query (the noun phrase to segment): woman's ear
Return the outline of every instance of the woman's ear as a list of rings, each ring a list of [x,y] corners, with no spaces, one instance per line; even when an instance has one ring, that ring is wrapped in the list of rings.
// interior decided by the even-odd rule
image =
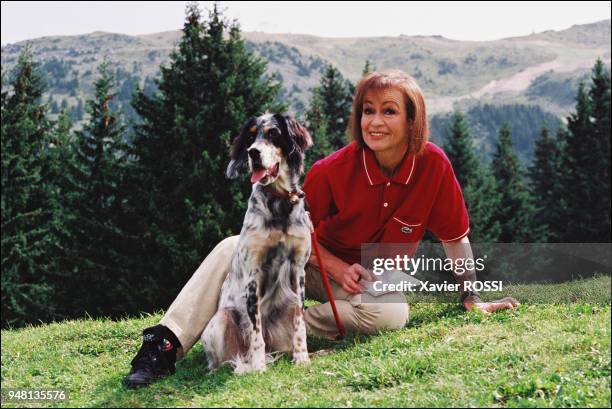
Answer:
[[[251,134],[251,130],[256,124],[256,120],[253,116],[247,122],[238,136],[234,138],[230,159],[231,159],[226,171],[226,177],[230,179],[235,179],[238,175],[241,168],[246,163],[248,158],[247,149]]]

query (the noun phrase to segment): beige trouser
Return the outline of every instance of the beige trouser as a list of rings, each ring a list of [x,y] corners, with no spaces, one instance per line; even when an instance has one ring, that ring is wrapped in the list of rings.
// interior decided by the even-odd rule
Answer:
[[[179,349],[178,358],[182,358],[197,341],[206,326],[217,310],[218,301],[222,285],[229,270],[231,258],[240,236],[234,236],[221,241],[205,259],[181,291],[164,316],[160,323],[170,329],[178,338],[183,349]],[[389,293],[375,297],[367,293],[352,295],[343,290],[338,284],[330,280],[331,287],[338,311],[347,333],[362,333],[371,334],[383,329],[398,329],[403,327],[408,319],[409,309],[405,296],[401,293]],[[306,268],[305,288],[307,297],[322,302],[307,309],[304,314],[308,334],[330,339],[334,339],[338,332],[333,314],[319,270],[309,265]]]

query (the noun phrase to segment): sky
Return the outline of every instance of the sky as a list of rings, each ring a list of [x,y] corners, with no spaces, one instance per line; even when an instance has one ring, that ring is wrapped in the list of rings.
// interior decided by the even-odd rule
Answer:
[[[272,33],[310,34],[325,37],[361,37],[411,35],[441,35],[451,39],[469,41],[486,41],[509,37],[527,35],[548,30],[564,30],[576,24],[585,24],[611,18],[611,1],[595,2],[584,1],[564,2],[392,2],[249,2],[221,2],[229,18],[237,18],[243,31],[260,31]],[[64,2],[16,1],[1,1],[1,45],[44,36],[84,34],[99,31],[135,35],[182,29],[186,2],[161,2],[107,1],[98,2],[80,1]],[[211,2],[201,0],[200,4],[203,9],[211,6]]]

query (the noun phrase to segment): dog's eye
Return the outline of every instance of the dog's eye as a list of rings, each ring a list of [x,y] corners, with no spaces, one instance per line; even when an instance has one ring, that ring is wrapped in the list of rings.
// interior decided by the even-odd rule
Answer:
[[[275,128],[272,128],[268,133],[268,134],[270,138],[275,138],[279,136],[281,136],[280,135],[279,131]]]

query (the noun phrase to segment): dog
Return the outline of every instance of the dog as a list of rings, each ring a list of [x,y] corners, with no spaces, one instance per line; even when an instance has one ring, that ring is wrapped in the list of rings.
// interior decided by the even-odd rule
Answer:
[[[251,173],[252,190],[237,247],[232,256],[230,270],[222,286],[218,310],[206,327],[201,336],[210,371],[228,361],[238,374],[265,371],[267,363],[273,360],[272,353],[292,351],[294,364],[309,364],[303,313],[305,293],[305,266],[310,257],[312,224],[305,208],[304,195],[298,188],[299,178],[303,171],[304,153],[312,144],[311,136],[306,129],[291,117],[278,114],[267,113],[249,120],[235,139],[226,175],[234,180],[247,162]]]

